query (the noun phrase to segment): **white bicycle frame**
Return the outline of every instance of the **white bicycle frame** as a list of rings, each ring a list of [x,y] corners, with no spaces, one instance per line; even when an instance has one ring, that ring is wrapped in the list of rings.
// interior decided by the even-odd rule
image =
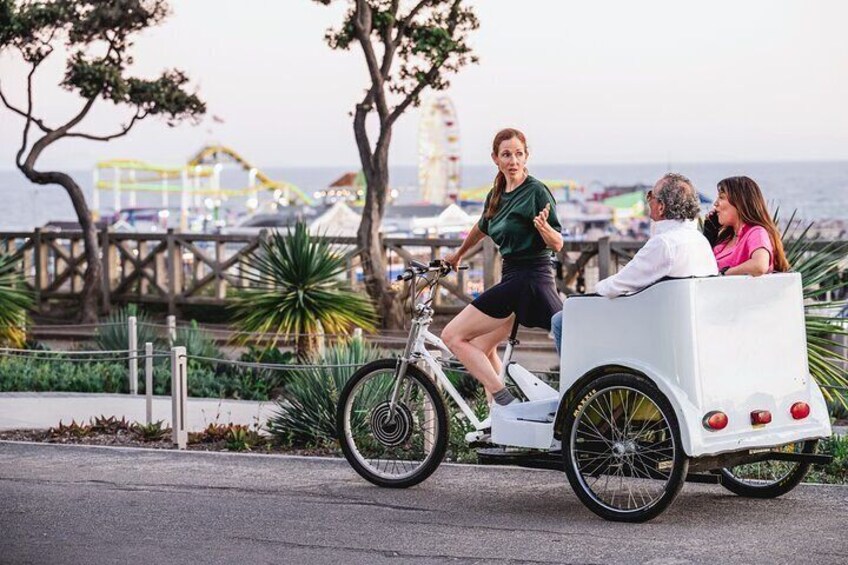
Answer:
[[[438,336],[429,331],[429,327],[432,322],[433,310],[430,306],[433,294],[438,286],[438,279],[431,284],[427,298],[415,306],[411,330],[403,354],[399,359],[395,387],[389,404],[393,410],[399,394],[400,384],[409,364],[424,363],[439,387],[445,390],[474,428],[479,431],[485,429],[489,424],[478,419],[471,408],[446,376],[438,359],[427,349],[428,345],[438,348],[445,358],[452,358],[452,353]],[[513,328],[502,359],[502,366],[499,376],[500,381],[504,383],[507,373],[526,397],[531,401],[559,397],[559,392],[519,365],[511,361],[514,348],[520,342],[515,338],[518,327],[516,322]]]

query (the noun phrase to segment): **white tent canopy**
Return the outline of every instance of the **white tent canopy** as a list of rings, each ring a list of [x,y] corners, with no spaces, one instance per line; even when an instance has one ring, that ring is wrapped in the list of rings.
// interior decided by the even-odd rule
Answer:
[[[471,229],[478,219],[463,211],[457,204],[453,203],[448,206],[437,216],[413,218],[410,223],[410,227],[412,231],[423,230],[434,230],[438,232],[465,231]]]
[[[355,237],[357,233],[361,219],[359,214],[351,209],[344,201],[338,201],[310,224],[309,229],[310,233],[317,235],[322,235],[344,237]]]

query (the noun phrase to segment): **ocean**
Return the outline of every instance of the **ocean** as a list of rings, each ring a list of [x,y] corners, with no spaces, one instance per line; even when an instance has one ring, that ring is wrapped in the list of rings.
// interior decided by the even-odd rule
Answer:
[[[779,206],[786,216],[796,209],[800,217],[810,220],[833,219],[848,222],[848,161],[794,162],[656,164],[540,165],[531,164],[529,173],[540,179],[572,179],[592,192],[609,185],[651,184],[667,171],[679,172],[689,177],[703,194],[714,198],[716,183],[724,177],[746,174],[758,182],[771,206]],[[4,170],[0,175],[0,231],[20,230],[28,231],[51,220],[74,220],[75,216],[68,197],[61,187],[32,185],[18,170]],[[354,167],[321,167],[317,168],[269,167],[262,170],[272,178],[293,183],[309,193],[323,188]],[[413,166],[399,166],[390,169],[391,185],[399,190],[399,202],[416,202],[419,197],[417,186],[417,168]],[[462,187],[477,187],[491,183],[495,172],[493,165],[469,165],[462,168]],[[244,188],[247,184],[247,173],[231,166],[222,172],[222,188]],[[91,170],[68,171],[84,189],[90,205],[93,183]],[[158,195],[139,194],[138,206],[157,206],[160,200]],[[236,200],[227,204],[239,212],[244,209],[244,202]],[[111,195],[103,192],[101,200],[107,207],[111,202]],[[178,200],[172,197],[172,205]]]

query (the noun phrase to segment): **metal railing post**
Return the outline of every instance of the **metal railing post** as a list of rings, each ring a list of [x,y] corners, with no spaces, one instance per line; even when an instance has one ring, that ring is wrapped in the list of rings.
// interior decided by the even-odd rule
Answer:
[[[153,344],[149,342],[145,342],[145,385],[146,407],[146,422],[149,426],[152,422],[153,378]]]
[[[134,316],[128,316],[128,340],[129,362],[129,393],[133,395],[138,395],[138,347],[137,324],[137,318]]]
[[[176,317],[173,315],[168,315],[166,319],[167,329],[167,336],[169,347],[173,347],[176,340]]]
[[[173,443],[180,449],[186,449],[187,441],[187,433],[185,425],[185,421],[187,406],[187,374],[186,351],[185,347],[173,347],[171,350],[171,376],[172,410],[172,431]]]

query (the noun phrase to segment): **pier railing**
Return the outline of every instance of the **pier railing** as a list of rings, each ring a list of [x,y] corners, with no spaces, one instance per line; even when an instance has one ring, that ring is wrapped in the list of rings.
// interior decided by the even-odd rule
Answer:
[[[225,305],[235,290],[248,287],[252,267],[251,255],[268,235],[265,230],[255,235],[188,234],[171,231],[158,234],[120,233],[101,230],[99,238],[103,267],[102,288],[105,309],[130,302],[165,305],[171,314],[184,305]],[[0,251],[18,256],[25,280],[35,297],[37,310],[50,300],[74,300],[81,294],[86,263],[81,232],[57,232],[37,229],[33,232],[0,232]],[[558,255],[557,282],[559,289],[566,294],[592,292],[596,282],[615,272],[630,260],[644,242],[602,240],[578,242],[568,241]],[[500,279],[500,258],[491,240],[485,239],[464,258],[470,270],[459,272],[456,279],[446,279],[441,292],[435,299],[436,311],[447,312],[458,310]],[[413,260],[426,261],[444,256],[462,243],[459,239],[387,238],[383,241],[389,264],[389,275],[392,279]],[[362,272],[355,238],[327,238],[346,256],[347,276],[353,287],[363,289]],[[830,242],[816,242],[817,248],[824,248]],[[843,242],[842,253],[848,253],[848,242]]]

